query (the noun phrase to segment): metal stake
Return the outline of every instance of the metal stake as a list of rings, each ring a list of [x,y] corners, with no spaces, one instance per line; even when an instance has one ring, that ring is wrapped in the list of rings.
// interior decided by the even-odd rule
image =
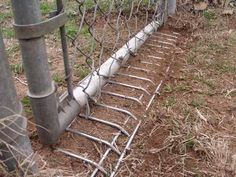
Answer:
[[[160,32],[155,33],[160,35],[169,37],[177,39],[178,37],[174,35],[172,35]]]
[[[151,80],[147,78],[143,77],[141,77],[133,75],[121,73],[117,73],[117,75],[124,76],[136,79],[144,81],[147,81],[153,84],[154,85],[156,84]]]
[[[142,87],[140,87],[128,84],[124,83],[122,83],[114,81],[108,80],[107,83],[118,85],[126,87],[135,89],[140,90],[144,92],[148,95],[150,95],[150,94],[147,90]]]
[[[107,91],[102,91],[102,93],[114,96],[126,99],[134,101],[141,105],[142,105],[142,102],[137,98],[128,96],[121,94],[116,93]]]
[[[152,37],[155,38],[165,40],[176,43],[176,37],[175,39],[167,37],[166,35],[165,37],[163,36],[153,34]],[[151,39],[149,40],[153,41],[156,39]]]
[[[120,112],[124,113],[130,116],[136,120],[137,120],[136,116],[134,116],[131,112],[121,108],[119,108],[112,106],[107,105],[99,103],[94,103],[98,106],[99,106],[114,110]]]
[[[124,66],[125,68],[132,69],[145,72],[148,73],[152,71],[142,68],[136,67],[129,65],[128,66]]]
[[[167,47],[163,45],[156,45],[148,43],[145,45],[157,48],[170,49],[170,47]]]

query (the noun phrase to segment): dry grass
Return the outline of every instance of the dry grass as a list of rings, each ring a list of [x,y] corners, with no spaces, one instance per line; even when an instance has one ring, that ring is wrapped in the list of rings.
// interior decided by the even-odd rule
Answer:
[[[221,15],[221,9],[210,9],[213,15],[210,19],[204,16],[204,12],[195,15],[183,10],[175,17],[169,26],[173,29],[180,31],[186,40],[181,41],[179,45],[185,52],[182,54],[178,54],[172,66],[169,81],[162,90],[161,97],[157,100],[156,105],[153,110],[143,124],[142,129],[134,147],[135,150],[127,157],[125,164],[120,170],[120,176],[139,176],[139,174],[146,176],[214,176],[224,177],[227,176],[232,177],[236,175],[235,161],[236,129],[235,91],[236,57],[235,51],[236,47],[236,25],[234,24],[235,16],[225,17]]]
[[[182,54],[177,54],[168,81],[162,91],[161,97],[157,99],[156,105],[144,121],[138,137],[134,145],[132,146],[134,150],[127,156],[123,165],[119,171],[119,176],[217,176],[222,177],[227,176],[231,177],[235,176],[236,166],[236,130],[235,89],[236,62],[235,57],[236,41],[235,16],[227,17],[221,17],[221,9],[211,9],[211,16],[206,12],[195,14],[188,12],[184,6],[179,6],[180,11],[169,26],[178,31],[186,38],[180,42],[179,47],[186,52]],[[34,176],[87,176],[86,172],[79,174],[74,174],[73,169],[63,168],[56,168],[49,167],[47,155],[41,156],[37,155],[37,161],[39,165],[39,173]],[[14,52],[9,54],[14,58],[17,58],[19,50],[10,50],[13,43],[17,43],[12,39],[5,39],[9,50]],[[4,176],[13,176],[17,174],[9,174],[3,172]],[[20,79],[25,78],[20,74]],[[55,51],[53,47],[49,50]],[[23,95],[24,95],[26,88],[24,88]]]

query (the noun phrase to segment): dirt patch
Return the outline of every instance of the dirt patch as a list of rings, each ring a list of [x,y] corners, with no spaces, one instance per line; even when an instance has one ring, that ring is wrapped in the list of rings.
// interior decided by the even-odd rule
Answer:
[[[171,42],[172,46],[164,44],[160,47],[156,41],[148,40],[141,50],[147,51],[145,52],[141,51],[142,56],[139,53],[128,61],[127,65],[120,70],[118,75],[114,78],[111,78],[112,82],[120,83],[118,85],[113,83],[107,84],[104,88],[101,99],[97,100],[101,105],[91,105],[91,116],[107,121],[119,124],[131,135],[137,125],[139,120],[146,122],[147,116],[146,108],[150,101],[158,85],[165,80],[174,56],[175,54],[175,43]],[[60,139],[58,143],[54,148],[60,148],[76,154],[78,154],[96,162],[99,162],[99,160],[108,148],[104,143],[98,144],[82,136],[79,136],[73,133],[65,133]],[[94,171],[94,167],[75,158],[70,158],[61,153],[51,151],[53,150],[42,148],[38,148],[37,143],[33,143],[34,147],[41,156],[46,153],[48,158],[46,168],[50,169],[55,168],[65,170],[64,166],[60,166],[62,161],[66,164],[66,168],[72,170],[74,174],[81,174],[78,176],[86,176]],[[117,129],[86,119],[79,118],[72,124],[71,129],[76,130],[91,135],[108,142],[112,142],[113,138],[118,134]],[[113,148],[104,161],[102,166],[110,173],[113,171],[115,165],[118,161],[119,157]],[[122,153],[129,139],[127,136],[121,135],[117,140],[114,147],[116,147]],[[154,39],[158,41],[165,41],[166,38],[173,38],[164,35],[170,35],[175,37],[174,33],[168,29],[163,29],[155,34],[156,36],[162,36],[162,40],[157,37]],[[131,97],[136,99],[136,101],[121,97],[109,95],[105,92],[116,93]],[[159,143],[150,140],[147,144],[150,147]],[[128,84],[134,87],[144,88],[142,90],[121,85],[123,84]],[[111,110],[111,107],[118,108],[124,111]],[[141,62],[144,61],[154,64],[145,64]],[[163,52],[163,54],[158,56],[159,52]],[[103,175],[100,171],[98,176]],[[141,130],[141,132],[146,132],[147,130]],[[106,104],[108,107],[101,106]],[[149,93],[144,92],[144,89]],[[38,141],[37,138],[33,141]],[[127,122],[127,117],[129,121]]]
[[[229,16],[221,16],[221,9],[212,7],[213,17],[209,17],[208,12],[193,13],[181,3],[176,16],[170,18],[165,28],[154,34],[139,51],[135,57],[131,57],[126,66],[121,69],[115,78],[111,78],[113,82],[117,82],[145,89],[150,95],[143,90],[128,87],[117,84],[108,84],[104,87],[104,91],[117,93],[138,99],[142,105],[138,101],[130,100],[104,93],[98,101],[103,104],[124,109],[129,112],[142,122],[140,129],[118,172],[118,176],[230,176],[234,177],[236,169],[234,165],[236,150],[235,120],[236,112],[235,81],[236,69],[235,50],[236,42],[235,15]],[[47,148],[40,145],[34,126],[30,126],[29,130],[34,150],[39,154],[40,169],[41,174],[55,176],[88,176],[94,170],[93,166],[74,158],[70,158],[54,150],[59,147],[81,155],[97,162],[109,147],[103,143],[96,143],[83,137],[68,132],[63,134],[54,148]],[[97,137],[110,142],[117,134],[117,129],[80,117],[72,124],[71,128]],[[122,125],[130,135],[139,122],[131,118],[127,124],[123,125],[127,117],[127,113],[115,111],[95,104],[91,104],[91,116]],[[49,48],[49,56],[52,72],[61,74],[55,78],[60,82],[63,78],[63,66],[61,55],[60,45],[56,46],[53,40],[58,40],[50,37],[47,41]],[[16,85],[21,99],[26,95],[25,77],[23,73],[16,73]],[[119,157],[113,150],[104,162],[103,166],[107,171],[111,172]],[[145,109],[160,82],[164,81],[160,96],[156,95],[153,103],[147,113]],[[127,136],[121,134],[115,146],[121,152],[128,140]],[[7,48],[11,49],[12,40],[6,39]],[[126,74],[149,79],[149,81],[130,77]],[[14,57],[13,64],[18,62],[19,52]],[[160,43],[160,41],[174,44],[177,36],[176,46]],[[83,61],[79,60],[73,62],[85,64],[85,57]],[[60,93],[66,90],[62,83]],[[73,51],[71,46],[69,55],[73,57]],[[75,76],[76,82],[82,79]],[[100,172],[98,176],[103,176]],[[159,34],[163,33],[168,35]]]
[[[228,19],[235,19],[235,16],[226,17],[220,16],[220,9],[213,9],[216,17],[209,22],[202,14],[195,15],[190,12],[182,11],[167,24],[171,30],[176,29],[184,38],[179,44],[179,53],[173,63],[166,83],[162,90],[161,95],[155,102],[152,110],[144,121],[142,127],[133,147],[131,154],[126,159],[125,164],[120,170],[119,176],[225,176],[234,176],[236,171],[233,163],[235,154],[235,117],[236,113],[234,104],[236,100],[234,95],[227,98],[226,94],[234,90],[236,84],[235,79],[235,53],[229,52],[235,48],[235,30],[233,21]],[[199,26],[196,24],[203,24]]]

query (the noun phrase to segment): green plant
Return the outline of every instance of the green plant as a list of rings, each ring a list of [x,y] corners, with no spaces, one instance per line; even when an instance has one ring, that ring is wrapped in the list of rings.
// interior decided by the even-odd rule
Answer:
[[[7,39],[12,38],[16,35],[15,34],[13,28],[5,27],[7,28],[3,28],[1,31],[4,38],[9,38]]]
[[[13,15],[12,12],[8,11],[10,12],[0,12],[0,22],[6,21],[7,19],[12,18]]]
[[[40,8],[43,15],[47,14],[51,12],[55,9],[55,6],[53,2],[51,2],[43,1],[42,3],[41,1]]]
[[[85,5],[87,9],[89,9],[93,7],[94,5],[94,1],[92,0],[86,0],[84,3],[84,7]]]
[[[236,73],[236,66],[230,64],[223,60],[220,60],[214,63],[214,69],[221,74],[224,73]]]
[[[186,84],[179,84],[181,85],[177,85],[176,90],[177,91],[181,92],[186,91],[190,91],[191,87],[190,87]]]
[[[173,107],[176,103],[176,101],[175,97],[169,97],[165,100],[164,105],[165,107],[170,108],[168,107]]]
[[[57,86],[61,86],[65,85],[66,81],[65,80],[60,74],[56,73],[52,75],[52,79],[59,85]]]
[[[75,69],[74,67],[75,71],[75,75],[81,79],[85,78],[90,72],[90,68],[86,65],[75,65]]]
[[[200,82],[206,85],[211,89],[214,90],[216,87],[213,81],[208,79],[206,79],[200,76],[194,76],[194,78],[195,80]]]
[[[31,106],[29,97],[27,96],[26,96],[22,98],[21,101],[22,104],[24,108],[25,113],[28,114],[32,114]]]
[[[193,106],[195,108],[199,108],[203,107],[205,103],[204,104],[204,100],[203,97],[199,97],[201,98],[196,98],[192,100],[189,104],[189,106]]]
[[[11,64],[10,67],[12,72],[16,74],[23,74],[24,72],[24,68],[22,63],[17,63],[19,64]]]
[[[194,148],[195,144],[195,142],[193,138],[189,138],[185,143],[186,149],[191,150]]]
[[[163,89],[164,92],[169,93],[173,92],[173,89],[171,85],[167,84],[166,84]]]
[[[66,31],[67,35],[71,38],[75,38],[76,34],[77,36],[78,30],[78,25],[77,27],[74,23],[70,22],[66,24]]]
[[[13,55],[20,50],[19,45],[13,45],[7,49],[7,52],[9,55]]]
[[[189,55],[186,60],[187,64],[192,65],[194,65],[196,63],[195,60],[196,58],[195,57],[197,56],[193,55]]]
[[[209,21],[213,20],[214,19],[216,14],[215,13],[213,10],[208,9],[208,10],[203,11],[203,14],[204,18],[208,20]]]
[[[81,29],[80,34],[80,35],[87,36],[91,34],[89,34],[89,30],[88,26],[85,26]]]

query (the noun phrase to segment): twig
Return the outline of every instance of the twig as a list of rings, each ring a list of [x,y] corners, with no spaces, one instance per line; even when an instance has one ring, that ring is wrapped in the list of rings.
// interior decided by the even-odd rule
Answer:
[[[153,136],[151,135],[156,131],[159,126],[159,124],[156,124],[153,128],[149,134],[149,136]]]
[[[199,117],[200,118],[206,122],[207,122],[207,119],[202,115],[200,111],[196,108],[197,109],[195,109]]]
[[[225,97],[228,97],[231,93],[236,92],[236,89],[235,88],[229,91],[227,91],[227,95],[226,93]]]
[[[22,84],[26,86],[28,86],[28,84],[17,77],[13,77]]]
[[[170,144],[167,145],[161,148],[157,149],[153,149],[149,150],[149,152],[154,154],[159,153],[159,152],[164,150],[170,146]]]
[[[100,151],[96,144],[97,143],[93,143],[94,146],[96,150],[100,156],[100,159],[103,155],[101,151]]]

